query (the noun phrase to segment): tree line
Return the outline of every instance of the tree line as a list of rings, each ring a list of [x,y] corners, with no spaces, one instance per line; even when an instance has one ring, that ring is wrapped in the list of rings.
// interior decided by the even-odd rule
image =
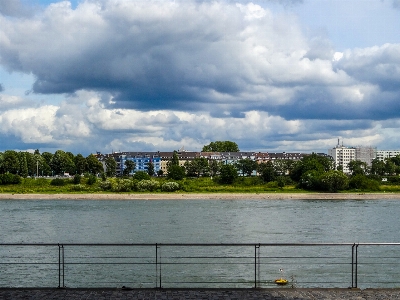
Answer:
[[[62,150],[58,150],[54,153],[46,152],[40,153],[39,150],[35,150],[34,153],[28,152],[19,152],[12,150],[7,150],[0,153],[0,173],[5,174],[7,173],[17,175],[25,178],[29,176],[53,176],[64,175],[64,173],[68,173],[72,175],[88,173],[94,175],[103,172],[103,164],[92,154],[86,157],[80,154],[75,155],[70,152],[66,152]]]
[[[167,179],[180,180],[188,178],[211,177],[215,181],[221,184],[234,184],[247,178],[252,179],[251,184],[261,184],[275,182],[280,189],[286,185],[294,185],[299,188],[307,190],[335,192],[348,189],[357,190],[379,190],[382,176],[387,177],[389,182],[400,183],[400,155],[381,161],[377,159],[373,160],[371,166],[358,160],[351,161],[348,166],[351,174],[344,174],[342,166],[336,167],[331,157],[318,155],[314,153],[306,156],[299,160],[291,160],[287,159],[268,161],[260,163],[249,158],[237,160],[229,165],[216,160],[209,160],[203,157],[199,157],[186,161],[184,165],[180,166],[178,154],[175,150],[172,159],[167,163]],[[39,176],[53,176],[68,173],[72,175],[90,174],[95,175],[101,174],[103,179],[107,177],[115,177],[117,164],[113,157],[109,156],[105,161],[105,174],[101,162],[92,154],[86,157],[79,154],[57,150],[54,154],[47,152],[40,153],[38,149],[33,153],[8,150],[0,154],[0,180],[4,183],[19,183],[18,177]],[[203,152],[240,152],[236,143],[228,141],[217,141],[203,147]],[[130,177],[132,172],[136,167],[134,161],[126,160],[124,164],[123,177]],[[147,167],[146,176],[164,176],[162,171],[155,172],[154,165],[150,162]],[[135,173],[136,178],[141,173],[146,172],[140,171]]]

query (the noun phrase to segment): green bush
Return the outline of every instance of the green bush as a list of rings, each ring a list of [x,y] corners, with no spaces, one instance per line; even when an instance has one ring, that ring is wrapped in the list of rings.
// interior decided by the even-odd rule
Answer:
[[[71,191],[86,191],[87,189],[85,185],[79,184],[75,184],[77,185],[72,185],[70,188]]]
[[[162,184],[161,189],[162,191],[167,192],[171,192],[179,190],[180,188],[179,184],[176,182],[164,182],[166,183]]]
[[[80,184],[81,182],[81,176],[80,174],[76,174],[73,178],[73,183],[76,184]]]
[[[118,179],[114,181],[112,181],[112,186],[111,190],[114,192],[128,192],[132,190],[133,188],[133,181],[129,179]]]
[[[102,181],[99,185],[100,189],[105,191],[107,190],[111,190],[112,188],[112,183],[108,180],[104,181]]]
[[[97,178],[96,176],[91,174],[92,175],[89,175],[87,182],[88,185],[92,185],[96,183],[97,182]]]
[[[379,191],[380,189],[380,182],[372,179],[370,179],[364,175],[358,174],[359,175],[352,176],[349,182],[349,187],[352,189],[367,191]]]
[[[0,174],[0,184],[4,185],[11,184],[19,184],[22,182],[22,178],[19,176],[14,174],[8,173],[4,174]]]
[[[150,180],[151,177],[150,176],[147,172],[143,171],[138,171],[133,175],[133,179],[140,181],[143,180]]]
[[[159,184],[156,180],[141,180],[137,185],[137,189],[140,191],[154,191],[158,189],[160,185]]]
[[[52,179],[50,183],[50,185],[55,186],[63,186],[67,183],[66,182],[64,179],[60,178],[54,178],[56,179]]]

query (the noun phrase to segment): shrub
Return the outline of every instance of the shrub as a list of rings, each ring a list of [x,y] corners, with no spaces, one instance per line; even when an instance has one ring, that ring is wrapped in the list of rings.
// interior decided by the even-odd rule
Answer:
[[[151,177],[150,176],[147,172],[142,171],[138,171],[133,175],[133,179],[135,179],[139,181],[144,180],[150,180]]]
[[[79,174],[75,174],[77,175],[74,175],[73,179],[73,183],[76,184],[80,184],[81,182],[81,175]]]
[[[96,183],[97,182],[97,178],[96,176],[91,174],[88,179],[87,182],[88,185],[92,185]]]
[[[112,183],[108,180],[104,181],[102,181],[99,186],[101,190],[111,190],[112,188]]]
[[[60,178],[54,178],[56,179],[52,179],[50,183],[50,185],[57,186],[64,186],[66,183],[64,179]]]
[[[8,173],[4,174],[1,174],[0,177],[0,184],[4,185],[11,184],[19,184],[22,182],[22,178],[19,176],[14,174]]]
[[[376,181],[377,180],[370,179],[364,175],[359,174],[352,177],[349,182],[349,187],[353,189],[368,191],[379,191],[380,189],[380,182]]]
[[[174,182],[165,182],[163,185],[162,183],[161,190],[167,192],[172,192],[180,189],[180,187],[178,183]]]
[[[137,187],[139,191],[154,191],[158,189],[159,188],[159,184],[157,181],[153,180],[140,180],[142,181],[138,182]]]
[[[112,182],[112,186],[111,190],[114,192],[128,192],[132,190],[133,185],[131,180],[127,179],[117,179],[117,180]]]
[[[72,191],[86,191],[87,189],[84,185],[80,184],[75,184],[77,185],[72,185],[70,189]]]

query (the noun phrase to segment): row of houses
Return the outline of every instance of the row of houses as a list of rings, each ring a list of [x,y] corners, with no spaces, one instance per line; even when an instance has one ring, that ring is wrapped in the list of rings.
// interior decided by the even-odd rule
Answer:
[[[191,161],[197,158],[205,158],[209,161],[213,160],[227,164],[233,164],[242,159],[250,159],[260,163],[269,161],[286,160],[290,160],[297,161],[310,154],[309,153],[271,152],[199,152],[187,151],[182,149],[177,152],[179,160],[179,165],[184,166],[187,161]],[[147,171],[149,162],[153,163],[155,174],[161,170],[163,174],[167,174],[167,167],[168,163],[172,158],[175,152],[158,152],[114,152],[110,154],[105,154],[97,153],[97,158],[102,162],[105,168],[105,162],[108,157],[112,156],[117,163],[116,175],[122,174],[125,168],[125,162],[128,160],[135,162],[135,169],[133,173],[139,171]],[[351,173],[347,165],[354,160],[359,160],[366,163],[370,167],[373,160],[378,159],[382,161],[386,159],[400,155],[400,150],[378,150],[372,147],[347,147],[342,144],[338,143],[334,148],[328,150],[328,155],[324,153],[318,153],[319,155],[331,157],[334,162],[336,167],[342,166],[344,173]]]
[[[180,166],[184,166],[187,161],[191,161],[197,158],[205,158],[209,161],[213,160],[227,164],[232,164],[242,159],[250,159],[259,163],[278,160],[290,160],[297,161],[310,154],[302,153],[291,153],[283,152],[279,153],[263,152],[196,152],[181,150],[176,152],[178,156]],[[167,174],[167,166],[169,161],[173,158],[174,152],[162,152],[159,151],[155,152],[114,152],[110,154],[102,154],[98,152],[96,156],[102,163],[105,168],[105,162],[108,157],[113,157],[117,164],[116,174],[121,175],[125,168],[125,162],[128,160],[135,162],[135,169],[132,173],[139,171],[147,171],[149,162],[153,164],[155,173],[157,173],[161,170],[163,174]]]

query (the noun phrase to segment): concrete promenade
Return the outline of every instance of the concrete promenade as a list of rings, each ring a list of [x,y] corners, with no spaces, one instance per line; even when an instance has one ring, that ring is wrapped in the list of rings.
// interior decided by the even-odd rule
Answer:
[[[291,300],[326,299],[346,299],[369,300],[400,299],[400,289],[367,289],[363,290],[355,289],[294,289],[287,288],[273,289],[162,289],[160,290],[154,289],[56,289],[50,288],[46,289],[22,288],[4,288],[0,290],[0,299],[3,300],[41,299],[46,300],[68,300],[83,299],[87,300],[126,299],[153,299],[168,300],[183,299],[187,300],[196,299],[234,299],[238,300],[245,299]]]

